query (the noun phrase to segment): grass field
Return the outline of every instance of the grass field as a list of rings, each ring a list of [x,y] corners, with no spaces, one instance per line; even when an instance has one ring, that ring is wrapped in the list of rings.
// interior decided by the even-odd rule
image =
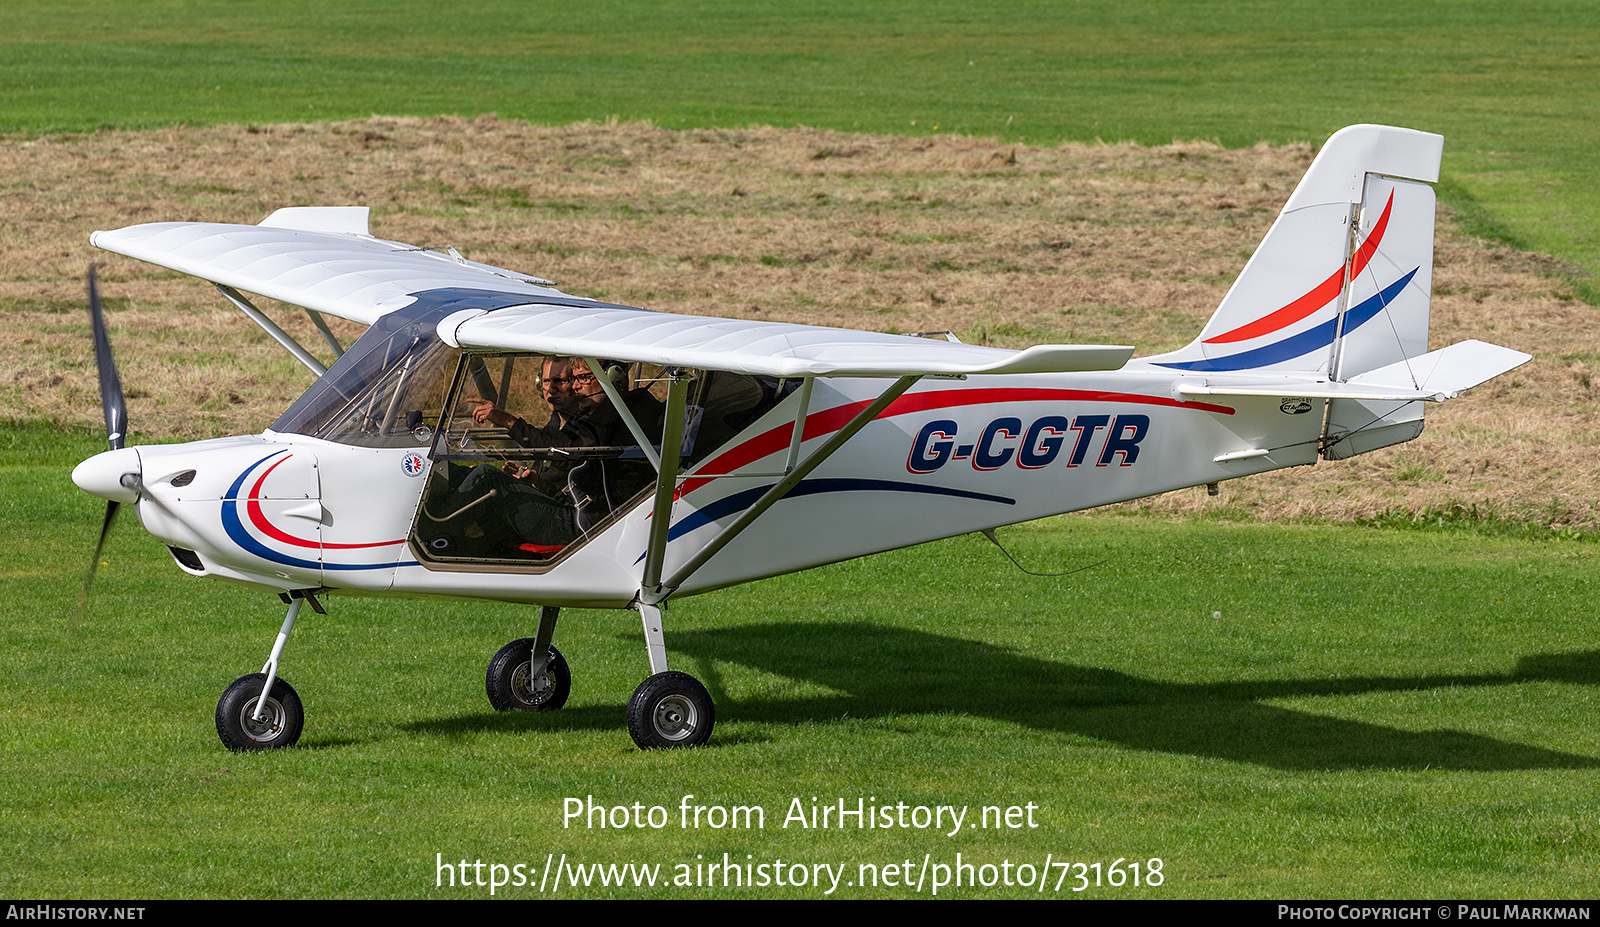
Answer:
[[[0,129],[3,140],[0,312],[13,355],[0,369],[0,508],[4,697],[0,704],[0,893],[9,897],[482,898],[494,869],[452,886],[440,863],[522,864],[525,884],[500,886],[495,897],[821,897],[841,866],[833,897],[924,897],[961,859],[988,885],[941,888],[940,897],[1039,896],[1099,898],[1593,898],[1600,894],[1595,535],[1517,510],[1485,521],[1460,514],[1501,483],[1550,489],[1587,525],[1596,396],[1587,271],[1600,266],[1595,104],[1600,27],[1585,3],[805,4],[420,4],[49,3],[21,0],[0,8]],[[385,231],[468,244],[468,256],[559,273],[574,291],[678,307],[840,321],[883,312],[876,327],[906,330],[948,313],[998,344],[1136,328],[1146,348],[1187,337],[1282,201],[1272,176],[1246,196],[1211,189],[1255,169],[1205,147],[1049,150],[1063,140],[1310,142],[1356,121],[1396,122],[1446,134],[1447,261],[1436,281],[1436,331],[1539,344],[1525,379],[1495,385],[1488,417],[1440,418],[1403,454],[1355,462],[1393,505],[1363,525],[1318,519],[1261,524],[1263,506],[1067,517],[1003,530],[1000,539],[1032,570],[1092,569],[1057,580],[1025,576],[973,535],[685,600],[668,610],[668,648],[716,697],[719,726],[706,750],[640,753],[626,737],[622,709],[646,668],[636,616],[626,612],[565,612],[558,640],[575,672],[573,700],[553,716],[496,715],[482,693],[483,664],[505,641],[531,633],[532,609],[446,601],[331,598],[331,615],[303,618],[284,660],[309,714],[300,749],[240,757],[219,747],[210,719],[223,686],[260,666],[283,611],[270,595],[185,578],[125,510],[85,614],[72,612],[102,506],[67,482],[71,466],[104,445],[85,430],[87,367],[79,287],[89,228],[174,217],[250,221],[299,195],[370,194]],[[136,426],[164,436],[256,428],[298,373],[261,355],[238,318],[200,308],[190,283],[115,262],[109,269]],[[712,132],[661,143],[639,126],[569,130],[519,164],[494,162],[488,120],[471,147],[459,122],[165,131],[163,127],[489,112],[541,124],[643,120],[668,129],[801,124],[855,133],[994,136],[1002,146],[947,140],[912,153],[883,138]],[[1015,828],[818,830],[783,824],[793,801],[1021,810]],[[567,797],[663,808],[663,828],[563,827]],[[754,150],[740,180],[650,156],[713,137]],[[707,886],[704,864],[730,862],[807,867],[805,886]],[[761,829],[684,828],[682,803],[763,808]],[[659,865],[654,886],[603,884],[593,865]],[[1268,174],[1293,174],[1306,149],[1262,152]],[[1178,227],[1181,261],[1145,244]],[[718,198],[673,187],[702,171]],[[536,883],[565,856],[561,891]],[[187,418],[172,393],[205,389]],[[1282,486],[1271,491],[1311,505],[1329,499]],[[1557,254],[1563,262],[1511,251],[1507,240]],[[1087,182],[1066,167],[1075,158],[1101,167]]]
[[[193,124],[295,122],[386,115],[490,112],[549,125],[616,117],[674,128],[797,125],[892,134],[958,133],[1029,142],[1214,139],[1231,146],[1299,141],[1318,143],[1346,123],[1387,122],[1440,132],[1447,137],[1447,200],[1483,205],[1490,228],[1591,271],[1600,268],[1600,119],[1600,20],[1583,0],[1510,4],[1493,0],[1431,3],[1172,0],[1135,4],[1104,2],[984,4],[960,0],[780,4],[698,0],[666,6],[631,0],[574,5],[493,0],[460,8],[422,2],[283,3],[249,6],[221,1],[63,4],[60,0],[15,0],[0,11],[0,132],[30,133]]]

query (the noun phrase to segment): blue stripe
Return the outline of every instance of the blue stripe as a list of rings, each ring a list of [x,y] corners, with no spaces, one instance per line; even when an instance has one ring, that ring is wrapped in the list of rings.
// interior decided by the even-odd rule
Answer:
[[[802,481],[785,494],[785,499],[814,494],[837,492],[868,491],[904,492],[943,495],[1009,505],[1016,505],[1016,499],[987,493],[883,480],[830,478]],[[675,540],[701,527],[744,510],[757,501],[774,483],[728,495],[684,517],[669,530],[668,540]],[[644,553],[635,562],[643,561]]]
[[[238,496],[243,483],[251,472],[271,458],[287,451],[275,451],[245,469],[230,488],[222,501],[221,518],[224,529],[228,536],[245,551],[267,561],[306,569],[357,570],[383,569],[400,566],[417,565],[415,561],[399,563],[385,563],[370,565],[349,565],[305,560],[288,556],[269,549],[256,540],[244,527],[237,512]]]
[[[1331,345],[1337,319],[1331,319],[1322,324],[1280,341],[1259,348],[1221,357],[1182,362],[1169,362],[1156,364],[1163,367],[1199,371],[1232,371],[1271,366]],[[1398,296],[1419,270],[1420,265],[1382,291],[1345,313],[1347,335],[1372,319]]]

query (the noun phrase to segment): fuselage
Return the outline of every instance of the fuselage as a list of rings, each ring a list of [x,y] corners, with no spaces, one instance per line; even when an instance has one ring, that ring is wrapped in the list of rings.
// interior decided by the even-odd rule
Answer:
[[[921,380],[678,588],[684,595],[945,537],[1315,461],[1322,402],[1234,396],[1202,402],[1178,393],[1183,376],[1136,361],[1116,372],[1042,374]],[[644,497],[553,562],[535,571],[432,562],[418,555],[413,529],[433,455],[424,437],[411,447],[360,446],[299,434],[268,431],[260,435],[124,449],[117,462],[137,453],[142,486],[135,506],[147,531],[170,547],[179,566],[189,573],[277,589],[320,588],[378,595],[450,595],[555,605],[621,607],[637,595],[652,509]],[[799,393],[792,393],[680,475],[666,555],[667,571],[686,561],[778,479],[789,461]],[[885,380],[817,379],[810,398],[799,455],[803,458],[882,392]]]

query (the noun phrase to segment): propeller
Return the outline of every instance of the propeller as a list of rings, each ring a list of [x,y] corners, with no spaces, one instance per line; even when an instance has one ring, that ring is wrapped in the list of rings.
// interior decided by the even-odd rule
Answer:
[[[117,450],[124,446],[127,418],[126,404],[104,321],[103,309],[99,295],[95,266],[90,264],[87,275],[88,295],[100,391],[110,450]]]
[[[100,391],[109,447],[111,451],[122,450],[127,429],[127,408],[106,328],[103,309],[98,290],[95,266],[90,264],[87,275],[88,298]],[[103,523],[75,613],[82,614],[105,544],[121,503],[112,498],[107,504]],[[137,491],[138,473],[125,473],[119,480],[125,488]]]

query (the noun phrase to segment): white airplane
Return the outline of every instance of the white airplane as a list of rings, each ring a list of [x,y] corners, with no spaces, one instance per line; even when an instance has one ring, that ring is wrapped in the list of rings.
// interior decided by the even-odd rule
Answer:
[[[711,735],[715,706],[697,679],[668,669],[663,607],[678,597],[950,536],[1373,450],[1419,436],[1425,402],[1441,401],[1530,360],[1530,355],[1473,340],[1427,351],[1435,196],[1443,138],[1414,130],[1361,124],[1333,134],[1199,337],[1178,351],[1132,360],[1128,345],[1040,345],[1019,352],[922,337],[658,313],[571,296],[534,277],[370,236],[365,207],[281,208],[257,226],[172,222],[93,233],[93,245],[206,279],[319,376],[311,388],[262,434],[171,445],[122,447],[127,417],[91,277],[91,301],[111,449],[78,465],[72,477],[82,489],[109,500],[101,545],[120,503],[130,503],[184,572],[276,591],[289,608],[262,672],[241,677],[223,692],[215,718],[222,742],[236,751],[291,746],[303,730],[301,699],[278,674],[280,657],[304,603],[322,614],[322,593],[466,597],[543,606],[534,636],[507,644],[487,665],[487,696],[497,710],[559,710],[570,692],[570,668],[551,642],[561,607],[633,608],[641,615],[651,672],[627,705],[628,730],[640,748],[697,746]],[[305,308],[338,360],[328,369],[257,310],[240,290]],[[325,327],[323,313],[371,326],[347,351]]]

